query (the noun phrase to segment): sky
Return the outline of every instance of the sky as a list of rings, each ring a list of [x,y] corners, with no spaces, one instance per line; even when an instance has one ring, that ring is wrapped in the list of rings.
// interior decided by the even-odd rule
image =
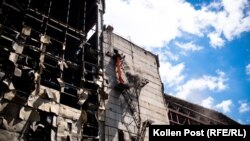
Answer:
[[[149,51],[159,56],[160,64],[160,73],[161,79],[164,84],[164,91],[168,94],[217,111],[222,113],[242,124],[250,124],[250,0],[106,0],[106,11],[104,15],[104,24],[114,26],[113,32],[127,39]]]

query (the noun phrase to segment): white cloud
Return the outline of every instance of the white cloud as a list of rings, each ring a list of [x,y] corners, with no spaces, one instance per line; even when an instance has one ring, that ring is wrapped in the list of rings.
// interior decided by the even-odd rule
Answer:
[[[224,7],[224,11],[227,15],[226,24],[223,25],[223,32],[225,36],[228,40],[231,40],[240,33],[245,31],[249,31],[250,27],[250,23],[249,16],[248,14],[246,18],[243,10],[247,10],[249,13],[249,5],[248,0],[236,0],[238,1],[232,0],[222,0],[222,3]],[[248,24],[248,25],[245,24],[249,23]]]
[[[249,63],[246,67],[246,74],[250,76],[250,65]]]
[[[165,52],[164,50],[162,55],[165,55],[163,56],[169,59],[167,60],[178,61],[179,57],[178,55],[174,54],[170,51],[165,50]]]
[[[210,45],[215,48],[219,48],[224,46],[225,40],[224,40],[220,37],[221,35],[217,33],[211,33],[207,36],[210,38]]]
[[[211,91],[220,91],[225,90],[227,86],[226,81],[227,83],[227,79],[224,72],[218,70],[217,73],[218,76],[204,75],[203,76],[199,78],[193,79],[188,80],[187,82],[182,85],[177,87],[177,92],[176,96],[183,99],[187,99],[193,101],[193,102],[197,102],[198,97],[197,96],[201,95],[202,95],[202,93],[208,90]],[[194,95],[197,97],[194,98]]]
[[[192,52],[197,51],[204,49],[203,48],[203,47],[196,45],[192,42],[184,43],[175,42],[175,43],[177,46],[185,51],[194,51]]]
[[[176,65],[173,65],[169,62],[161,62],[159,70],[160,70],[160,75],[162,80],[166,85],[171,86],[179,84],[184,79],[184,75],[182,73],[185,67],[184,63],[180,63]]]
[[[240,102],[239,112],[242,113],[249,112],[250,110],[250,104],[246,102],[240,101],[239,104]]]
[[[154,1],[136,0],[130,0],[129,4],[122,2],[118,0],[107,0],[106,2],[107,4],[105,18],[105,22],[114,26],[114,32],[115,32],[125,37],[130,36],[132,41],[139,45],[147,47],[163,47],[164,43],[169,41],[180,35],[180,31],[176,27],[178,26],[178,22],[176,18],[172,12],[174,9],[173,4],[177,7],[181,6],[179,2],[172,0],[168,1],[158,0]]]
[[[158,49],[160,50],[155,50],[154,53],[159,55],[160,62],[161,61],[178,61],[179,59],[179,55],[175,54],[168,49]]]
[[[181,37],[183,32],[191,34],[197,37],[208,37],[212,47],[223,47],[226,41],[232,40],[243,32],[250,31],[250,15],[249,0],[224,0],[217,2],[213,2],[209,5],[203,5],[201,9],[197,10],[189,3],[183,0],[131,0],[128,2],[117,0],[106,0],[106,6],[105,21],[104,19],[105,24],[112,24],[116,30],[113,31],[125,37],[130,36],[132,41],[139,45],[147,48],[156,47],[163,47],[164,44],[178,37]]]
[[[227,113],[230,112],[233,105],[233,104],[232,100],[228,99],[230,100],[225,100],[215,106],[217,109],[222,110],[223,113]]]
[[[238,119],[237,122],[241,124],[245,124],[244,123],[241,119]]]
[[[205,106],[204,107],[212,109],[214,105],[213,106],[214,102],[214,98],[213,98],[210,96],[208,97],[207,98],[202,100],[201,102],[201,106]]]

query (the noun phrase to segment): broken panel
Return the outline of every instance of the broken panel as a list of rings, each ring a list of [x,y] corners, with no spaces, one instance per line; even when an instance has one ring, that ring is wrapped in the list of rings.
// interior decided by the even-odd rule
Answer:
[[[6,131],[0,130],[0,134],[6,133],[6,136],[0,136],[0,141],[10,137],[7,133],[13,130],[11,119],[15,119],[14,121],[19,122],[22,129],[10,140],[14,140],[19,135],[24,140],[40,140],[44,141],[51,140],[66,140],[97,139],[99,132],[99,127],[97,115],[99,110],[101,100],[99,95],[102,90],[103,76],[98,72],[104,68],[99,61],[102,55],[100,42],[101,38],[102,21],[100,17],[104,12],[104,1],[94,0],[59,0],[4,0],[0,2],[1,7],[0,20],[0,115],[1,123],[6,123],[0,127]],[[98,29],[88,41],[86,34],[94,27]],[[6,111],[6,107],[13,109],[13,113]],[[58,126],[59,123],[64,126]]]

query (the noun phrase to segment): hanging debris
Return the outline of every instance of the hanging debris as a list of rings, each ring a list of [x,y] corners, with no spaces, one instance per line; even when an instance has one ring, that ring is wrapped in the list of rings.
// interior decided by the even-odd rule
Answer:
[[[117,77],[118,84],[124,84],[125,82],[122,75],[123,75],[122,72],[122,66],[123,60],[125,56],[122,56],[122,55],[117,52],[119,51],[115,51],[115,52],[114,56],[116,69]]]
[[[104,81],[103,74],[101,41],[102,23],[102,16],[104,12],[105,5],[104,0],[95,0],[91,1],[85,0],[80,1],[74,0],[64,0],[60,1],[52,0],[26,0],[16,1],[11,0],[0,2],[1,7],[0,11],[0,129],[0,140],[20,140],[29,141],[68,140],[76,141],[97,138],[99,130],[99,119],[95,117],[100,110],[105,111],[103,103],[104,93],[102,89]],[[95,33],[87,40],[87,35],[91,30],[95,27]],[[14,110],[11,112],[6,111],[7,107]],[[18,133],[16,129],[18,124]]]

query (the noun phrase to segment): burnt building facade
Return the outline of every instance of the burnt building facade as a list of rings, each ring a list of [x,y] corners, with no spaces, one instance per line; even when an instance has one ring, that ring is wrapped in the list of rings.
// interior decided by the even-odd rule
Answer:
[[[104,109],[100,106],[103,90],[103,72],[102,39],[103,16],[105,5],[105,0],[1,0],[0,5],[1,10],[0,17],[0,140],[44,140],[85,140],[89,139],[96,140],[100,138],[99,134],[101,131],[98,112]],[[87,35],[91,33],[89,37]]]
[[[158,56],[151,53],[120,36],[113,33],[113,27],[103,25],[103,15],[105,11],[105,0],[0,0],[0,112],[0,141],[72,141],[106,140],[111,141],[141,141],[148,140],[148,125],[153,124],[230,124],[235,122],[222,115],[215,117],[203,116],[203,112],[208,110],[178,99],[164,95],[163,85],[160,78]],[[190,106],[195,107],[196,111],[190,110]],[[205,122],[202,118],[209,121]]]

